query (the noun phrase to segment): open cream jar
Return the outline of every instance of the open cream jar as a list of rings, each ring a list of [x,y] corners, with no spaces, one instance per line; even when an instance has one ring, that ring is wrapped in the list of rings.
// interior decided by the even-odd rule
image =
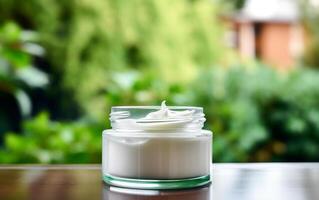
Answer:
[[[110,116],[112,129],[103,131],[103,145],[102,166],[103,180],[107,183],[111,185],[130,188],[151,189],[169,189],[190,188],[205,185],[210,182],[210,169],[212,154],[212,132],[202,129],[205,120],[202,107],[167,107],[164,101],[161,107],[157,106],[125,106],[113,107]]]

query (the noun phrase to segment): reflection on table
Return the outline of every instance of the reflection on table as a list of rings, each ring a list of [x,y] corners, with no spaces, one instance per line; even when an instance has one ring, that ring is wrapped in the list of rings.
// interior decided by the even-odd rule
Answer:
[[[162,191],[156,190],[146,190],[132,189],[122,188],[104,185],[103,190],[103,200],[165,200],[212,200],[212,186],[210,185],[204,187],[191,189],[179,190],[160,190]]]

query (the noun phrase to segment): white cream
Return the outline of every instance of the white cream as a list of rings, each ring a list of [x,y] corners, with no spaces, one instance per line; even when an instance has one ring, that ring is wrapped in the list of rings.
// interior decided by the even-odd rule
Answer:
[[[178,179],[189,178],[207,175],[209,172],[211,157],[211,146],[210,137],[174,138],[167,138],[157,137],[151,138],[143,137],[139,138],[121,137],[108,137],[105,135],[103,147],[104,147],[104,156],[103,158],[106,162],[104,168],[105,173],[120,177],[144,179]]]
[[[146,117],[140,119],[138,122],[167,122],[179,120],[191,120],[193,116],[194,112],[194,110],[177,111],[173,111],[169,109],[166,105],[165,101],[164,100],[161,104],[161,109],[157,111],[147,114]]]

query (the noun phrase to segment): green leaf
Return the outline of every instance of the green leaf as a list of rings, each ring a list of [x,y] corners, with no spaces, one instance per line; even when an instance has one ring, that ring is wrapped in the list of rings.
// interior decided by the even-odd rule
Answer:
[[[4,41],[7,42],[12,43],[10,42],[15,42],[19,40],[21,36],[21,30],[19,26],[16,23],[12,22],[6,22],[0,29],[0,43]]]
[[[20,49],[8,48],[7,48],[2,51],[2,55],[13,67],[18,68],[22,68],[29,67],[31,63],[31,56],[28,54],[24,52],[23,53]]]

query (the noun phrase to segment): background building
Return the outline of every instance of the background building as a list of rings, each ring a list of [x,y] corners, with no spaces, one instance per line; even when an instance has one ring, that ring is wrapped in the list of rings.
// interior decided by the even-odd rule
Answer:
[[[230,19],[232,31],[232,43],[233,47],[239,50],[240,55],[244,58],[258,58],[266,63],[277,67],[278,68],[289,68],[293,66],[296,60],[302,55],[305,43],[305,32],[300,22],[300,11],[297,0],[269,0],[265,1],[261,0],[247,0],[243,8],[233,15]]]

